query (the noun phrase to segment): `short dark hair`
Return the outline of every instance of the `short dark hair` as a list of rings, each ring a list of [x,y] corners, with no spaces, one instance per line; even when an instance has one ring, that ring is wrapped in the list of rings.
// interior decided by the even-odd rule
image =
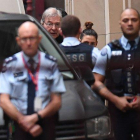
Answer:
[[[88,21],[89,22],[85,22],[85,27],[87,28],[83,30],[80,36],[81,41],[85,35],[88,35],[93,36],[97,39],[96,40],[98,39],[98,35],[96,31],[93,29],[92,28],[93,24],[94,25],[92,22]]]
[[[81,26],[81,24],[79,18],[75,16],[71,15],[68,15],[63,18],[62,19],[61,26],[62,32],[65,37],[72,37],[77,35],[79,30]]]
[[[66,11],[65,10],[61,8],[57,8],[58,11],[59,9],[62,15],[62,17],[66,17],[64,16],[68,15]]]

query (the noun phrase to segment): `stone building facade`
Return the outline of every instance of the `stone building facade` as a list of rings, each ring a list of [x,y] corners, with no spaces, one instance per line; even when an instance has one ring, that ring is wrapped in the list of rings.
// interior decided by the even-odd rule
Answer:
[[[98,42],[98,47],[101,48],[106,44],[110,42],[111,40],[120,38],[122,34],[119,25],[119,21],[121,12],[126,8],[131,7],[137,9],[140,13],[140,0],[65,0],[64,4],[65,10],[66,10],[68,14],[72,14],[77,16],[80,18],[82,25],[83,30],[85,21],[92,21],[94,24],[93,29],[95,29],[99,36]]]

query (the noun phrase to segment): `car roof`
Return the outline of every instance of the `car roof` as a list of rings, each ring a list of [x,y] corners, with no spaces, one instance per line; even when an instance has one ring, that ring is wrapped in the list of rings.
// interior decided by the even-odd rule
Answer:
[[[30,20],[31,21],[35,21],[35,19],[30,16],[26,14],[10,13],[0,12],[0,20],[20,20],[21,22],[21,20],[25,21]]]

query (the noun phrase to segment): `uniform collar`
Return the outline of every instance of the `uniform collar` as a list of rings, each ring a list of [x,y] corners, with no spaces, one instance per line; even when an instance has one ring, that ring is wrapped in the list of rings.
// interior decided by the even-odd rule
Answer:
[[[121,43],[123,47],[125,50],[129,50],[131,48],[127,48],[129,47],[128,42],[129,40],[123,36],[121,38]],[[140,38],[138,36],[135,40],[136,47],[136,49],[139,42]]]
[[[32,58],[36,64],[37,63],[39,62],[38,58],[39,52],[33,57]],[[30,58],[29,56],[28,56],[22,51],[24,59],[25,59],[25,62],[28,62]]]
[[[75,46],[80,44],[81,42],[75,37],[68,37],[64,38],[64,39],[61,45],[66,46]]]

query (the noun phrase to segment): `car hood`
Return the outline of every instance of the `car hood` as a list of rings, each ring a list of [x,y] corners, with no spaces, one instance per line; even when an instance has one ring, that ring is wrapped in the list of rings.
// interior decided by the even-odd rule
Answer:
[[[67,80],[69,81],[65,81],[66,91],[67,92],[62,95],[62,106],[59,112],[59,120],[62,121],[75,120],[84,119],[88,119],[99,116],[106,112],[107,110],[105,106],[101,101],[91,89],[85,82],[86,81],[80,80]]]

